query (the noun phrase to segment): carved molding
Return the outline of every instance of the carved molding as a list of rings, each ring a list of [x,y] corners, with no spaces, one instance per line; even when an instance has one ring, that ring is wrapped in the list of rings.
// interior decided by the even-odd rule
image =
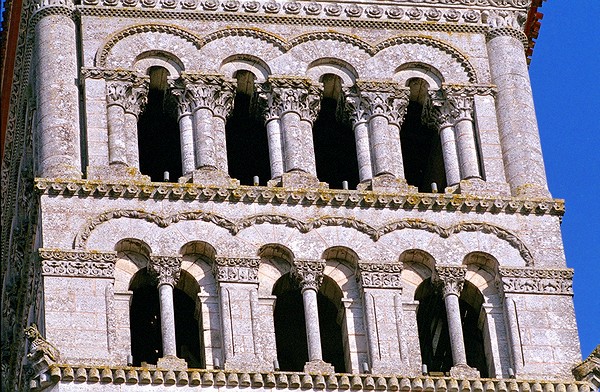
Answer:
[[[224,257],[216,257],[213,266],[213,274],[218,282],[241,283],[258,283],[258,270],[260,263],[260,258],[246,258]]]
[[[500,289],[505,293],[523,293],[546,294],[556,294],[573,295],[572,281],[573,279],[573,269],[543,269],[521,268],[513,268],[499,267],[499,279],[497,283]]]
[[[322,283],[325,264],[325,260],[294,260],[292,274],[299,282],[302,292],[310,289],[318,291]]]
[[[105,252],[77,250],[46,249],[42,248],[37,251],[42,262],[42,275],[51,276],[91,277],[106,278],[114,278],[114,268],[117,257],[116,252]]]
[[[103,79],[109,81],[116,81],[129,82],[135,85],[141,85],[145,83],[149,83],[149,76],[141,74],[136,71],[121,69],[95,68],[83,67],[81,69],[81,74],[84,79]]]
[[[397,289],[402,289],[402,284],[401,273],[404,266],[400,263],[388,264],[359,262],[357,280],[363,288],[374,288]]]
[[[463,288],[466,272],[466,266],[451,266],[435,265],[434,283],[441,289],[444,297],[448,295],[454,295],[459,296]]]
[[[159,287],[166,284],[174,287],[180,278],[182,258],[181,256],[150,255],[150,258],[148,264],[148,270],[157,278]]]

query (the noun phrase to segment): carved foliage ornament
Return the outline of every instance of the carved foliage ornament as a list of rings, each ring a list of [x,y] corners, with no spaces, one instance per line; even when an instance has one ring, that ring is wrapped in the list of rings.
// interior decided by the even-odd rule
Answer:
[[[298,280],[303,292],[304,291],[310,289],[318,291],[322,283],[325,264],[325,260],[294,260],[293,274]]]
[[[440,266],[435,267],[434,283],[441,289],[444,297],[451,294],[459,296],[464,284],[466,271],[466,266]]]
[[[178,281],[180,277],[182,258],[179,256],[163,256],[151,255],[148,264],[148,269],[158,280],[158,286],[167,284],[173,287]]]
[[[71,250],[44,249],[39,249],[39,255],[42,261],[42,274],[50,276],[67,276],[90,277],[112,278],[114,275],[114,268],[116,260],[116,252],[104,252]]]
[[[501,268],[499,270],[500,279],[498,283],[501,289],[506,293],[527,293],[550,294],[561,294],[572,295],[573,291],[572,287],[573,269],[542,269],[520,268]]]
[[[287,112],[295,112],[303,119],[311,122],[315,120],[318,114],[320,108],[321,94],[322,87],[311,83],[310,79],[287,77],[270,77],[267,83],[264,84],[260,90],[259,97],[267,111],[266,114],[267,119],[271,118],[280,117]]]
[[[243,258],[221,257],[217,257],[213,266],[213,272],[217,281],[222,282],[254,283],[258,283],[258,270],[260,263],[260,258]]]
[[[202,108],[208,109],[212,111],[214,116],[220,117],[224,119],[230,114],[233,107],[236,85],[235,81],[225,78],[221,75],[215,74],[183,74],[181,80],[171,85],[175,88],[174,93],[178,101],[180,112],[185,111],[187,105],[192,111]]]
[[[142,80],[139,84],[121,81],[112,81],[107,84],[107,102],[108,106],[115,105],[121,106],[127,113],[131,113],[137,116],[143,109],[147,102],[148,88],[149,86],[147,80]]]
[[[398,125],[402,122],[408,106],[410,90],[402,87],[397,83],[389,82],[362,80],[364,81],[357,81],[355,86],[352,87],[347,94],[346,104],[352,120],[355,123],[363,121],[367,121],[374,116],[383,116],[387,118],[389,122]]]
[[[401,273],[403,268],[403,265],[399,263],[392,264],[370,263],[359,262],[358,267],[359,272],[357,279],[363,288],[386,288],[401,289],[402,287]]]

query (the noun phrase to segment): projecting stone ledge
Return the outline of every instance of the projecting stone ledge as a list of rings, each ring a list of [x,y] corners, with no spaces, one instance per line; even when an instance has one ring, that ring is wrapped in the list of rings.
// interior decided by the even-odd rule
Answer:
[[[574,381],[519,380],[515,379],[492,379],[437,377],[432,376],[404,377],[397,375],[351,374],[296,373],[288,372],[243,372],[197,369],[190,369],[178,371],[157,368],[153,369],[138,367],[97,367],[82,365],[51,365],[49,372],[51,383],[65,385],[71,384],[83,389],[85,384],[123,384],[122,391],[130,386],[137,390],[144,385],[155,387],[159,385],[176,385],[181,388],[198,386],[205,387],[254,388],[280,388],[299,389],[303,391],[332,390],[340,390],[365,391],[380,390],[410,392],[501,392],[520,391],[591,392],[591,386],[588,382]],[[40,392],[40,382],[39,377],[31,381],[31,390]]]

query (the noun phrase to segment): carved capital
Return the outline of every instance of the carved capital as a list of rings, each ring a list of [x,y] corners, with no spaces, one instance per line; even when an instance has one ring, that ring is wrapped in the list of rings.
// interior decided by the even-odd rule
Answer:
[[[258,270],[260,263],[260,258],[245,258],[223,257],[217,257],[213,266],[213,273],[217,281],[221,283],[225,282],[240,283],[258,283]]]
[[[298,114],[301,119],[312,122],[316,119],[320,109],[321,93],[321,86],[312,84],[310,80],[303,78],[281,77],[270,77],[268,82],[262,85],[259,96],[264,103],[264,107],[269,107],[265,113],[267,119],[280,117],[287,112],[294,112]]]
[[[306,290],[310,289],[318,291],[322,283],[325,264],[325,260],[295,260],[294,263],[293,275],[298,279],[300,286],[303,292]]]
[[[225,119],[231,112],[233,108],[236,86],[235,81],[225,78],[221,75],[213,74],[183,74],[180,82],[183,86],[184,91],[179,93],[182,96],[191,101],[191,109],[196,110],[202,108],[208,109],[212,111],[214,116]]]
[[[528,39],[523,30],[527,19],[527,15],[524,11],[501,10],[488,10],[481,13],[482,21],[489,26],[490,30],[486,37],[488,41],[501,36],[511,36],[521,41],[526,47],[528,44]]]
[[[440,266],[435,266],[435,272],[434,281],[437,286],[441,288],[444,298],[448,295],[455,295],[459,296],[462,290],[464,284],[466,271],[466,266]]]
[[[572,287],[573,269],[545,269],[523,268],[509,268],[501,267],[499,270],[499,277],[497,284],[498,288],[505,293],[524,293],[547,294],[555,294],[572,295],[573,291]]]
[[[353,101],[357,101],[364,112],[363,116],[369,119],[374,116],[383,116],[387,118],[390,123],[400,126],[405,116],[409,101],[410,90],[406,88],[401,87],[398,83],[386,81],[380,81],[360,80],[356,82],[356,87],[352,92]]]
[[[439,90],[435,91],[430,91],[429,96],[424,106],[422,113],[422,121],[427,124],[434,127],[439,131],[445,128],[453,126],[459,113],[452,100],[447,99],[446,95],[442,91]]]
[[[182,259],[181,256],[169,256],[151,255],[148,264],[149,272],[153,274],[157,278],[159,287],[166,284],[174,287],[180,277]]]
[[[455,95],[449,95],[448,100],[451,105],[454,109],[452,112],[455,118],[455,121],[468,120],[472,122],[473,118],[474,100],[472,96],[469,96],[465,94],[457,94]]]
[[[402,289],[402,284],[401,273],[404,266],[400,263],[389,264],[375,263],[370,263],[360,262],[358,265],[358,274],[357,279],[363,288],[385,288]]]
[[[106,88],[107,102],[108,106],[117,105],[122,107],[125,112],[133,114],[136,116],[142,111],[147,101],[148,87],[147,81],[142,80],[137,83],[126,81],[119,81],[117,80],[108,82]]]

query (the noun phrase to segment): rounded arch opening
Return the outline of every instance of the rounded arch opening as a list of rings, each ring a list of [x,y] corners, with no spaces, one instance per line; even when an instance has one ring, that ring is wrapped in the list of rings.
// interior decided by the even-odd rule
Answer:
[[[359,182],[358,165],[355,140],[353,130],[345,110],[345,99],[342,87],[343,79],[338,75],[331,73],[325,73],[320,80],[323,85],[323,93],[320,105],[320,111],[313,125],[313,136],[317,174],[319,180],[329,183],[330,187],[339,189],[343,188],[343,181],[347,181],[349,189],[355,189]]]
[[[484,298],[481,292],[470,281],[465,281],[459,300],[461,316],[467,361],[468,365],[479,370],[481,377],[488,377],[489,375],[484,344],[483,329],[484,321],[480,319]]]
[[[423,109],[428,99],[429,83],[423,78],[416,77],[407,80],[406,84],[410,89],[410,97],[405,117],[401,127],[400,134],[405,177],[409,185],[416,186],[420,192],[431,192],[433,188],[432,183],[436,184],[437,188],[443,190],[446,186],[446,178],[441,141],[436,128],[424,116]]]
[[[138,120],[138,130],[139,164],[141,173],[150,176],[151,180],[156,182],[164,180],[164,173],[169,171],[169,178],[178,179],[182,174],[180,135],[178,120],[178,111],[177,104],[173,96],[168,93],[168,80],[170,73],[168,69],[162,66],[151,66],[147,71],[150,78],[150,83],[146,105]]]
[[[319,323],[321,338],[321,344],[324,361],[333,365],[336,372],[341,373],[347,372],[345,347],[343,330],[345,309],[342,303],[343,293],[339,286],[329,276],[324,276],[322,284],[317,295],[317,299],[319,315]]]
[[[234,72],[233,76],[237,82],[237,86],[233,110],[226,123],[226,137],[228,168],[230,176],[239,180],[242,185],[255,185],[254,177],[258,176],[259,180],[265,181],[271,178],[268,142],[265,122],[258,101],[255,83],[257,79],[256,75],[249,70],[241,69]]]

